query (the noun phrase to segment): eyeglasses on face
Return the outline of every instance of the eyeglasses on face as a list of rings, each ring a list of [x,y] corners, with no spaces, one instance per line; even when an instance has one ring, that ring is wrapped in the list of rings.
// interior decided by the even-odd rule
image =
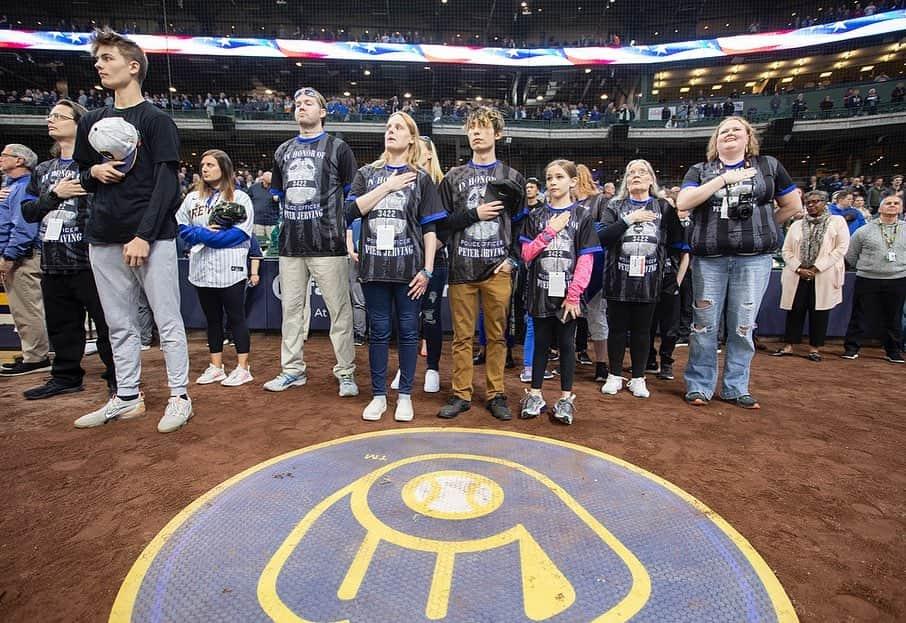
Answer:
[[[51,121],[51,120],[55,121],[62,120],[74,120],[74,117],[64,115],[60,113],[52,113],[54,112],[48,114],[45,118],[46,121]]]

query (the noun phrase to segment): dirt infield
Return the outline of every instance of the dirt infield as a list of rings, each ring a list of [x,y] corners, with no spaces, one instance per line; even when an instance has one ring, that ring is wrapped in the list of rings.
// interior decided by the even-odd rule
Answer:
[[[556,426],[546,419],[497,423],[478,402],[450,425],[518,431],[578,443],[624,459],[668,480],[710,506],[752,543],[780,579],[803,622],[900,621],[906,619],[906,423],[904,407],[906,368],[882,361],[880,350],[865,349],[857,362],[836,358],[842,347],[831,347],[826,361],[816,364],[799,357],[771,358],[760,352],[753,366],[752,389],[762,402],[761,412],[747,412],[718,402],[697,410],[682,403],[683,381],[649,381],[652,399],[641,401],[624,392],[614,398],[601,395],[588,366],[577,370],[578,416],[573,427]],[[279,338],[255,334],[252,360],[256,383],[239,388],[191,387],[196,416],[185,429],[172,435],[159,435],[155,428],[167,398],[162,354],[156,348],[144,354],[147,418],[86,431],[73,429],[72,420],[105,400],[97,357],[88,359],[89,388],[83,393],[37,402],[22,401],[21,391],[40,382],[40,375],[0,380],[0,456],[5,508],[0,521],[0,621],[105,621],[121,581],[145,545],[184,506],[226,478],[277,454],[352,434],[401,426],[389,416],[377,424],[361,421],[360,412],[369,399],[366,348],[359,348],[357,380],[364,390],[358,398],[339,399],[330,371],[334,359],[327,338],[319,335],[308,343],[309,385],[279,394],[264,393],[260,384],[278,372]],[[419,359],[413,426],[444,426],[434,415],[447,394],[424,395],[420,389],[425,360]],[[190,340],[193,380],[206,364],[204,339]],[[515,371],[508,371],[506,382],[512,405],[523,390]],[[441,386],[449,389],[449,348],[446,344]],[[478,368],[477,395],[483,395],[484,376]],[[679,348],[677,368],[681,371],[686,352]],[[236,361],[229,349],[225,355],[228,365]]]

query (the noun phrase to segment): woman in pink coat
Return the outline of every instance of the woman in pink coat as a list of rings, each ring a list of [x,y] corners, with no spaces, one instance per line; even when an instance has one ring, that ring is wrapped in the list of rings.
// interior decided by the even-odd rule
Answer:
[[[816,362],[822,359],[819,349],[824,345],[830,310],[842,301],[842,290],[844,282],[844,258],[849,245],[849,231],[844,217],[831,215],[827,208],[827,194],[822,191],[812,191],[805,195],[806,216],[793,224],[788,231],[782,250],[785,266],[781,277],[782,291],[780,307],[788,311],[786,320],[785,345],[772,354],[780,356],[793,354],[793,345],[801,343],[804,321],[807,315],[809,322],[809,341],[811,348],[807,358]]]

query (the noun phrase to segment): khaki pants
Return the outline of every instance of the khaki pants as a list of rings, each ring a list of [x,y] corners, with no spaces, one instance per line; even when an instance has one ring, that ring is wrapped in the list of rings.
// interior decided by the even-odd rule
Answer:
[[[263,242],[264,247],[270,246],[272,232],[276,227],[276,225],[261,225],[255,224],[253,227],[253,234],[259,239],[259,243]]]
[[[500,394],[505,394],[504,373],[506,354],[505,334],[512,287],[511,275],[502,271],[482,281],[451,285],[448,290],[454,336],[452,344],[453,360],[452,386],[454,395],[471,402],[473,391],[473,379],[472,346],[479,310],[479,293],[483,310],[486,339],[486,396],[489,400]]]
[[[325,257],[290,257],[280,256],[279,260],[282,309],[282,335],[281,358],[282,371],[297,377],[305,373],[304,351],[304,338],[307,331],[305,320],[310,302],[309,278],[314,278],[323,297],[330,317],[330,337],[337,361],[333,369],[334,376],[351,375],[355,369],[355,351],[353,337],[353,317],[349,289],[347,256]]]
[[[46,327],[41,285],[40,253],[35,252],[32,257],[20,261],[10,277],[5,279],[5,285],[8,296],[10,311],[20,339],[23,359],[24,363],[36,363],[48,358],[49,342]]]

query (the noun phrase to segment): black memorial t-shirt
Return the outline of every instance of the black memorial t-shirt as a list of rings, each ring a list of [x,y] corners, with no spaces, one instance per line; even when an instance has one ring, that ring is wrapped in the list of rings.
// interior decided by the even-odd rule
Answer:
[[[125,109],[103,108],[88,112],[79,121],[73,157],[83,172],[104,159],[93,149],[88,139],[90,130],[95,123],[104,117],[120,117],[136,128],[139,138],[138,152],[134,165],[120,182],[113,184],[96,183],[94,195],[89,212],[87,232],[89,242],[100,244],[126,243],[138,236],[150,242],[157,240],[175,238],[177,231],[175,213],[180,204],[178,176],[176,167],[180,159],[180,143],[178,131],[171,117],[147,101]],[[152,205],[152,197],[156,184],[166,194],[154,198],[157,202]],[[160,175],[168,178],[158,181],[154,175],[162,163],[170,165],[160,168]]]
[[[59,200],[56,207],[45,214],[39,226],[39,236],[42,246],[41,265],[43,273],[52,274],[63,274],[89,270],[88,243],[85,237],[87,225],[90,195]],[[36,201],[48,207],[53,205],[48,193],[64,178],[78,178],[79,166],[74,160],[55,158],[39,164],[31,177],[27,192],[30,196],[41,197]]]
[[[583,255],[602,251],[595,229],[591,211],[581,202],[576,202],[565,208],[555,209],[548,205],[538,206],[526,217],[519,241],[524,244],[532,242],[545,228],[552,217],[566,210],[571,211],[571,217],[568,223],[530,263],[528,269],[528,280],[526,286],[526,309],[531,317],[550,317],[562,314],[562,304],[565,296],[554,297],[549,295],[550,277],[552,273],[564,272],[565,293],[571,284],[578,257]]]
[[[754,167],[756,171],[755,177],[722,188],[694,209],[689,237],[693,255],[710,256],[745,254],[753,255],[773,252],[778,246],[780,237],[779,228],[774,219],[774,199],[794,191],[796,186],[782,164],[771,156],[756,156],[732,165],[726,165],[718,160],[696,164],[689,168],[684,178],[682,187],[696,187],[706,183],[729,169],[743,167]],[[751,205],[751,216],[740,218],[740,204]]]
[[[340,256],[348,254],[345,243],[345,197],[356,174],[357,168],[353,152],[345,142],[326,133],[306,139],[297,136],[279,146],[275,154],[275,163],[272,174],[271,192],[282,197],[282,219],[279,235],[279,255],[284,256]]]
[[[639,201],[628,198],[623,200],[612,199],[605,209],[602,221],[604,227],[602,238],[610,228],[611,235],[620,234],[608,247],[604,265],[604,298],[625,302],[651,303],[659,300],[663,276],[668,262],[667,247],[683,244],[683,229],[675,210],[667,201],[654,199]],[[623,217],[640,208],[644,208],[659,214],[655,221],[637,223],[627,226]]]
[[[520,205],[510,212],[503,210],[495,220],[477,221],[462,229],[450,232],[447,244],[449,255],[449,284],[455,284],[481,281],[491,276],[495,268],[508,257],[518,260],[518,252],[514,244],[514,226],[524,215],[524,205]],[[452,219],[455,213],[473,211],[483,203],[487,184],[491,180],[511,179],[521,187],[525,185],[524,178],[519,172],[497,161],[488,165],[478,165],[471,162],[450,170],[440,184],[440,195],[445,209]]]
[[[417,176],[414,184],[384,196],[362,219],[359,247],[359,276],[363,283],[373,282],[408,283],[424,266],[423,226],[440,221],[447,216],[434,183],[424,170],[416,170]],[[357,171],[347,200],[353,201],[383,183],[396,172],[403,173],[412,170],[406,165],[377,167],[366,165]],[[392,231],[392,241],[382,239],[381,230]]]

